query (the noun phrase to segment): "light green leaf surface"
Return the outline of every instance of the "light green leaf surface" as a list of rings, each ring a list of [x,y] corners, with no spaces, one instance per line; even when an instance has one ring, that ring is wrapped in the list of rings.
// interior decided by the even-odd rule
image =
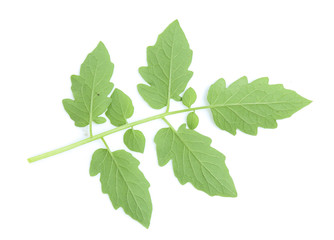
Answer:
[[[105,118],[99,116],[105,112],[111,101],[108,96],[113,88],[114,85],[110,81],[113,71],[114,66],[110,59],[109,53],[103,43],[101,41],[97,46],[87,57],[81,66],[80,71],[80,76],[75,75],[71,76],[72,86],[71,88],[73,93],[74,99],[63,99],[63,106],[77,127],[83,127],[88,125],[94,121],[96,123],[101,123],[105,122]]]
[[[144,134],[140,131],[139,130],[135,130],[131,128],[126,131],[123,137],[124,144],[131,150],[137,152],[143,153],[144,152],[145,144],[145,138]]]
[[[199,120],[199,119],[196,113],[194,112],[190,112],[187,117],[187,124],[190,129],[194,129],[198,126]]]
[[[256,136],[258,127],[267,128],[276,128],[277,124],[276,120],[287,118],[310,103],[310,101],[300,96],[294,91],[286,89],[281,84],[269,85],[268,82],[268,78],[260,78],[248,84],[247,77],[243,77],[233,83],[227,88],[224,79],[220,79],[210,87],[207,98],[211,106],[210,106],[214,121],[218,127],[229,132],[234,135],[236,134],[236,129],[238,129],[245,133]]]
[[[183,95],[182,99],[182,103],[189,108],[190,108],[192,104],[196,101],[197,97],[197,95],[194,89],[190,87],[190,88],[187,89]]]
[[[141,84],[138,85],[138,90],[140,94],[151,107],[155,109],[160,109],[169,105],[170,98],[178,101],[181,99],[179,95],[184,91],[188,82],[194,73],[188,71],[192,58],[192,51],[189,47],[188,42],[177,20],[176,20],[167,27],[159,36],[155,45],[147,48],[147,58],[148,66],[139,68],[139,72],[143,78],[149,85]]]
[[[129,118],[133,115],[134,109],[131,99],[123,92],[120,90],[116,88],[112,94],[111,99],[111,103],[108,108],[106,115],[114,126],[119,126],[123,125],[127,123],[127,118]]]
[[[136,159],[129,153],[123,150],[112,152],[106,149],[99,149],[94,152],[90,167],[90,175],[95,176],[100,173],[100,179],[102,186],[102,192],[108,194],[111,201],[115,209],[122,207],[125,213],[127,214],[147,228],[149,227],[152,211],[152,207],[151,198],[148,189],[150,185],[141,171],[138,169],[139,161]]]
[[[205,192],[211,196],[217,195],[227,197],[236,197],[237,193],[233,181],[225,164],[225,156],[215,149],[210,146],[211,142],[211,139],[193,130],[186,129],[185,123],[176,131],[172,127],[160,129],[156,135],[154,140],[156,144],[158,160],[160,166],[166,165],[171,158],[173,161],[173,168],[175,176],[176,176],[181,184],[189,182],[197,189]]]

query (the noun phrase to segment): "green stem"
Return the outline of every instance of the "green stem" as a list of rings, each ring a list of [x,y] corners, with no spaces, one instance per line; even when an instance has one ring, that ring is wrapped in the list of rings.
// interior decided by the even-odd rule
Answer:
[[[117,127],[107,131],[101,133],[82,140],[66,146],[35,156],[28,159],[28,162],[32,163],[33,162],[64,152],[80,146],[96,140],[101,139],[106,136],[113,133],[141,124],[149,122],[157,119],[161,119],[171,115],[187,112],[197,110],[206,109],[216,107],[212,105],[207,105],[209,106],[205,106],[192,108],[180,110],[168,112],[156,115],[143,119]]]
[[[162,118],[163,122],[164,121],[175,133],[176,131],[169,121],[165,118]]]
[[[92,126],[92,122],[90,122],[89,127],[90,138],[91,137],[93,137]]]
[[[111,153],[111,151],[108,145],[103,137],[101,137],[101,139],[103,142],[108,151]]]

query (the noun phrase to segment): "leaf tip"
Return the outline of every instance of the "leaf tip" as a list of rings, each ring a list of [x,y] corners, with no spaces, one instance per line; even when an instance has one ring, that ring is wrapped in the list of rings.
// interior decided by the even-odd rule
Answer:
[[[236,190],[234,190],[229,197],[235,198],[238,197],[238,194]]]
[[[217,80],[213,85],[218,85],[223,88],[226,88],[226,80],[225,82],[224,78],[221,78]]]
[[[255,80],[252,82],[253,84],[256,83],[265,84],[269,84],[269,78],[267,77],[263,77],[259,78]]]
[[[139,222],[147,229],[149,229],[150,225],[150,219],[146,222]]]
[[[312,103],[313,101],[314,100],[310,100],[305,98],[305,106],[306,106]]]
[[[184,122],[181,126],[180,124],[180,128],[179,126],[178,131],[181,130],[185,130],[186,128],[186,124]]]
[[[100,40],[97,46],[98,47],[104,47],[105,49],[105,44],[101,41]]]
[[[176,19],[169,25],[175,25],[173,24],[177,25],[180,25],[178,19]]]

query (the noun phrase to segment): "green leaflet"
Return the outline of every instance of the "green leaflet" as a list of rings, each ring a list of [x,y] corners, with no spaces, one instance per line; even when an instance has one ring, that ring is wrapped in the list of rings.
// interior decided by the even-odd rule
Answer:
[[[189,108],[190,108],[192,104],[196,101],[197,96],[195,90],[191,87],[187,89],[183,95],[182,99],[182,103]]]
[[[190,129],[194,129],[198,126],[199,120],[199,119],[196,113],[194,112],[190,112],[187,117],[187,124]]]
[[[215,149],[210,146],[211,142],[211,139],[193,130],[186,129],[185,124],[183,124],[177,131],[170,127],[161,129],[157,133],[154,140],[156,145],[158,160],[160,166],[167,164],[170,159],[173,159],[173,168],[175,176],[176,176],[181,184],[189,182],[197,189],[205,192],[211,196],[217,195],[227,197],[236,197],[237,193],[233,181],[225,164],[225,156]]]
[[[144,152],[145,144],[145,138],[144,134],[140,131],[139,130],[135,130],[131,128],[126,131],[123,137],[124,144],[131,150],[137,152],[143,153]]]
[[[150,185],[143,174],[138,168],[139,162],[129,153],[123,150],[112,152],[106,149],[98,149],[93,153],[90,169],[90,175],[95,176],[100,172],[100,179],[102,186],[102,192],[108,194],[111,201],[115,209],[122,207],[127,214],[147,228],[149,228],[152,211],[152,207],[151,198],[148,189]]]
[[[169,106],[169,100],[172,99],[179,101],[180,99],[180,95],[184,90],[193,73],[188,71],[192,58],[192,51],[189,47],[188,42],[177,20],[176,20],[167,27],[159,36],[155,45],[147,48],[147,58],[148,66],[139,68],[139,72],[143,78],[150,86],[143,84],[138,84],[138,90],[140,94],[151,107],[155,109],[160,109],[166,106]]]
[[[294,91],[286,89],[281,84],[269,85],[268,82],[268,78],[261,78],[249,83],[248,82],[246,77],[242,77],[226,88],[226,84],[224,80],[220,79],[210,87],[207,98],[210,104],[210,108],[215,122],[218,127],[229,132],[234,135],[236,134],[236,129],[238,129],[245,133],[256,136],[258,127],[267,128],[276,128],[277,124],[276,120],[290,117],[294,113],[308,105],[311,101],[304,98],[299,95]]]
[[[101,41],[97,46],[87,57],[81,66],[80,71],[80,76],[75,75],[71,76],[72,86],[71,88],[73,93],[74,99],[63,99],[63,105],[66,111],[74,122],[76,126],[81,127],[87,126],[93,122],[100,124],[106,122],[105,118],[99,116],[105,112],[111,101],[108,97],[114,85],[110,81],[113,71],[114,66],[110,59],[109,53],[103,43]]]
[[[106,115],[114,126],[119,126],[123,125],[127,123],[127,119],[131,117],[133,115],[134,109],[131,99],[124,93],[120,90],[116,88],[111,96],[111,103],[108,108]]]

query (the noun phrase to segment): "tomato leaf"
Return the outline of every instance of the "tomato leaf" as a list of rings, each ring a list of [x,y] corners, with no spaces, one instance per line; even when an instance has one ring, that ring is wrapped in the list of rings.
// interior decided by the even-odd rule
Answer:
[[[93,122],[100,124],[106,122],[105,118],[99,116],[104,113],[112,100],[108,96],[112,90],[114,85],[110,81],[113,72],[114,66],[110,59],[109,53],[103,43],[101,41],[97,46],[87,57],[81,66],[80,71],[80,76],[74,75],[71,77],[72,85],[71,89],[72,89],[74,100],[70,99],[63,99],[63,105],[66,111],[74,122],[76,126],[81,127],[87,126]]]
[[[147,228],[149,228],[152,211],[152,207],[151,198],[148,189],[150,185],[141,171],[138,169],[139,161],[136,159],[129,153],[123,150],[112,152],[106,149],[98,149],[93,153],[90,169],[90,175],[95,176],[100,173],[100,179],[102,187],[102,192],[108,194],[111,201],[115,209],[122,207],[125,213],[127,214]]]
[[[211,142],[211,139],[193,130],[186,129],[185,124],[183,124],[177,131],[170,127],[161,129],[157,133],[154,140],[156,144],[159,165],[164,166],[171,158],[173,161],[173,169],[175,175],[181,184],[189,182],[197,189],[205,192],[211,196],[217,195],[225,197],[236,197],[237,193],[233,181],[225,164],[225,156],[215,149],[210,146]]]
[[[169,105],[170,98],[180,102],[181,99],[179,95],[183,92],[194,72],[188,71],[192,58],[192,51],[189,47],[189,45],[184,33],[181,28],[178,21],[176,20],[167,27],[159,36],[155,45],[147,48],[147,58],[148,66],[139,68],[139,72],[143,78],[149,85],[143,84],[138,84],[138,90],[140,94],[151,107],[155,109],[160,109]]]
[[[190,87],[190,88],[187,89],[183,95],[182,99],[182,103],[189,108],[190,108],[193,103],[194,105],[194,101],[195,102],[197,97],[196,93],[194,89]]]
[[[267,128],[276,128],[277,124],[276,120],[287,118],[299,110],[308,105],[311,101],[304,98],[299,95],[294,91],[286,89],[281,84],[269,85],[268,82],[268,78],[261,78],[249,83],[248,82],[246,77],[242,77],[227,87],[224,79],[220,79],[210,87],[207,98],[209,102],[214,121],[218,127],[234,135],[236,134],[236,129],[238,129],[245,133],[256,136],[258,127]]]
[[[123,137],[124,144],[131,150],[137,152],[143,153],[144,152],[145,144],[145,137],[143,133],[141,131],[132,129],[128,129],[125,133]]]
[[[196,113],[194,112],[190,112],[187,117],[187,124],[190,129],[194,129],[198,126],[199,120],[199,119]]]
[[[112,94],[111,97],[111,103],[108,108],[106,115],[110,121],[114,126],[119,126],[123,125],[127,123],[127,119],[131,117],[133,115],[134,109],[131,99],[123,92],[120,90],[116,88]]]

